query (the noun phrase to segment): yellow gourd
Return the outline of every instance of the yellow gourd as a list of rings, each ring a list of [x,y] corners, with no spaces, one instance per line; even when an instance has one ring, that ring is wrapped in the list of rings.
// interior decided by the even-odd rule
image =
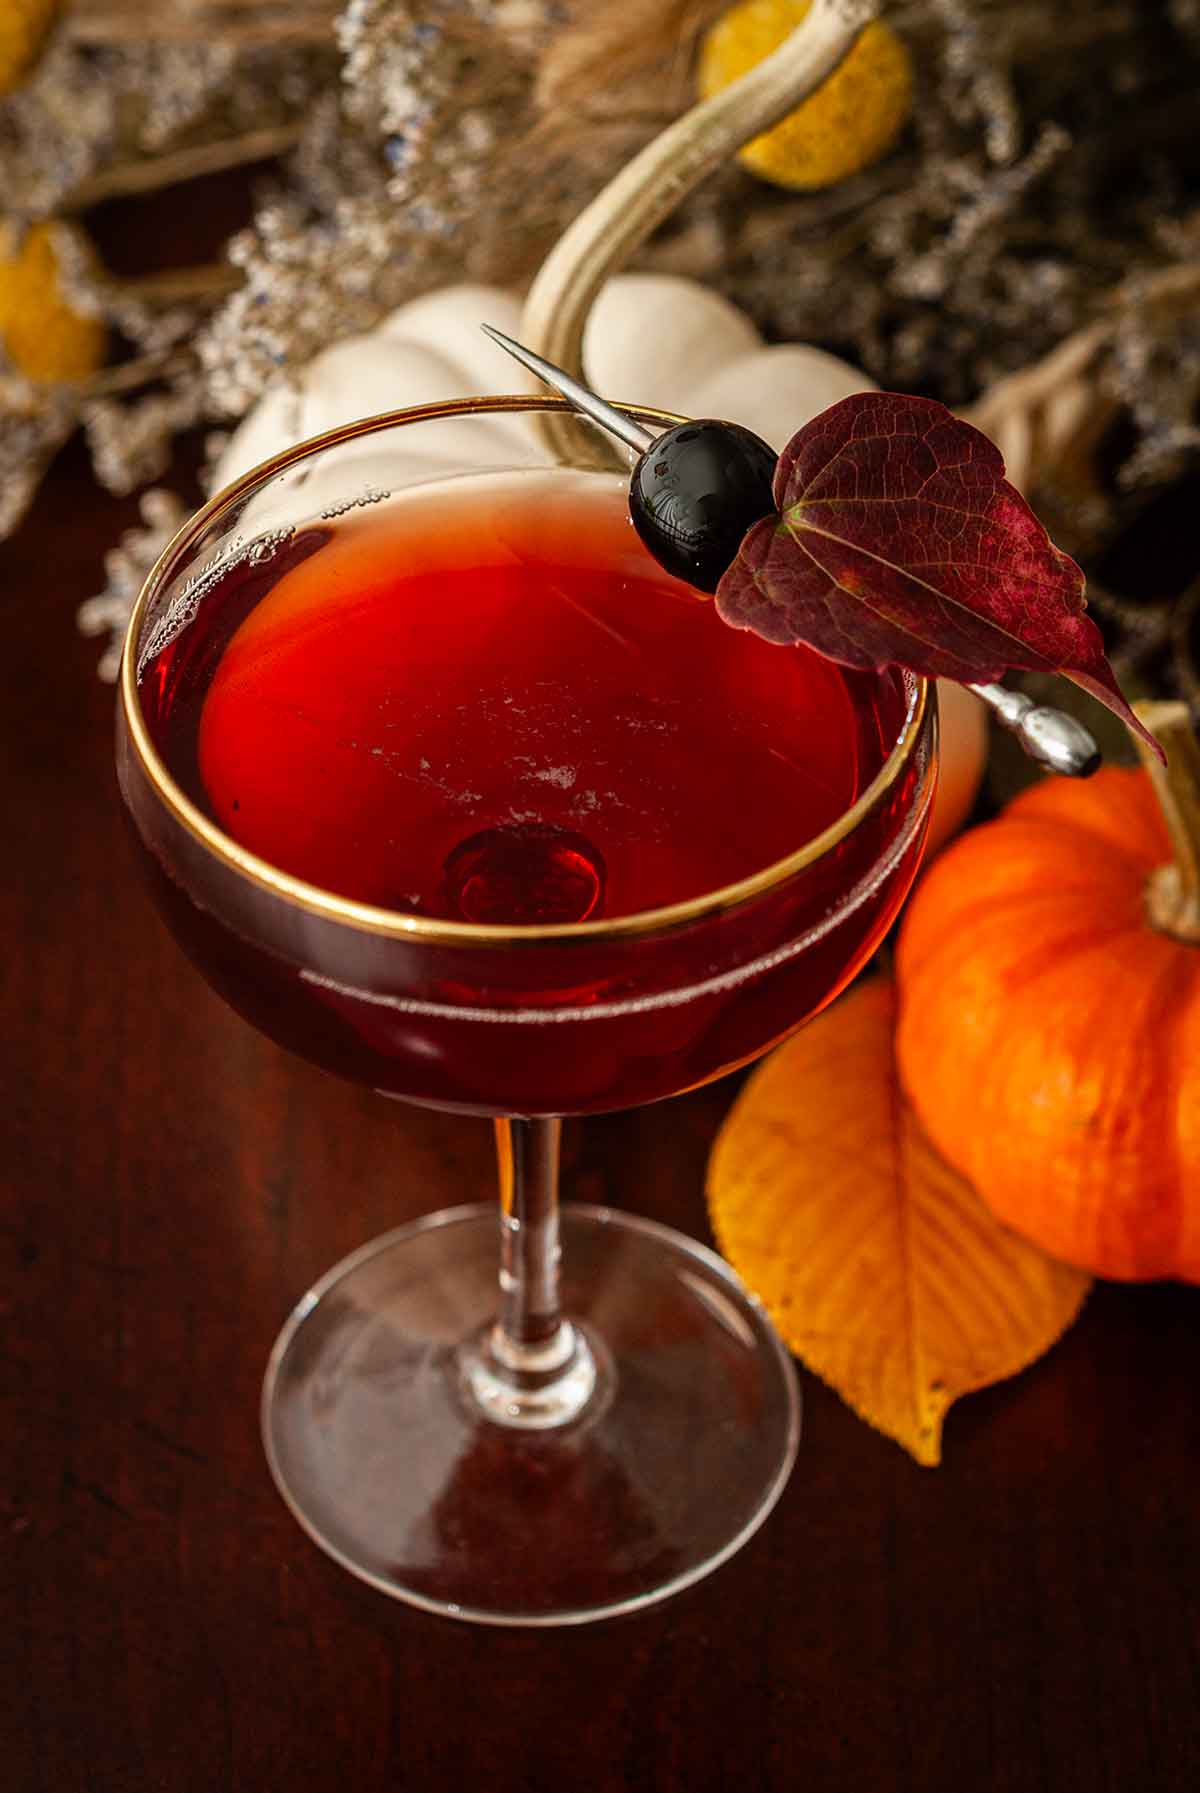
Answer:
[[[0,222],[0,340],[8,360],[17,371],[33,382],[65,382],[85,379],[103,363],[107,331],[102,320],[75,310],[61,291],[53,224],[35,224],[20,240],[15,225]]]
[[[802,104],[771,129],[752,139],[737,154],[744,167],[765,180],[788,189],[813,190],[831,186],[875,164],[891,147],[911,110],[912,72],[907,47],[887,25],[877,21],[867,26],[840,64]],[[810,0],[740,0],[712,28],[703,42],[698,73],[699,90],[705,99],[724,89],[778,48],[810,11]]]

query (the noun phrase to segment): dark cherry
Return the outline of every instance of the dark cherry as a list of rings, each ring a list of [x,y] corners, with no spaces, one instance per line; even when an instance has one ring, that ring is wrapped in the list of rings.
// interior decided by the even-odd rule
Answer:
[[[655,440],[638,461],[630,483],[631,518],[646,547],[666,570],[702,591],[713,593],[721,577],[732,562],[748,528],[775,509],[772,487],[777,458],[775,451],[749,430],[726,421],[698,420],[677,425]]]

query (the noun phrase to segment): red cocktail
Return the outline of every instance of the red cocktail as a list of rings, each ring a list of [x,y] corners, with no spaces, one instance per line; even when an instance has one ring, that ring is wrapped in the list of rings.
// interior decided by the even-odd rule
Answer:
[[[803,649],[779,649],[724,627],[709,602],[660,571],[631,529],[622,477],[546,464],[536,439],[487,435],[552,402],[525,399],[438,408],[372,421],[292,452],[216,499],[171,547],[142,597],[126,651],[119,749],[122,783],[164,914],[188,953],[235,1007],[281,1043],[340,1073],[406,1099],[507,1117],[553,1117],[638,1104],[681,1091],[753,1058],[836,995],[878,944],[915,874],[933,783],[933,720],[925,686],[904,674],[850,674]],[[461,1209],[362,1252],[303,1303],[276,1352],[266,1416],[268,1450],[283,1491],[317,1540],[364,1577],[418,1603],[502,1621],[561,1622],[644,1604],[711,1569],[766,1516],[795,1444],[790,1372],[757,1309],[701,1247],[611,1214],[568,1211],[568,1322],[559,1317],[553,1184],[556,1119],[509,1127],[500,1324],[487,1324],[495,1222]],[[486,1514],[500,1482],[541,1538],[539,1568],[501,1590],[488,1566]],[[404,1464],[415,1451],[437,1491],[402,1523]],[[364,1376],[390,1364],[397,1406],[385,1423]],[[405,1410],[420,1366],[424,1420]],[[661,1458],[658,1489],[640,1486],[645,1460]],[[606,1511],[601,1561],[588,1511]]]

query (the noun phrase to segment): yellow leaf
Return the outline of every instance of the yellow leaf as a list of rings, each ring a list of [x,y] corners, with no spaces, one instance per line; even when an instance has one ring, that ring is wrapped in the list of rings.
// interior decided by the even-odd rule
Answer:
[[[890,980],[866,981],[767,1060],[746,1086],[717,1139],[709,1169],[709,1209],[719,1246],[745,1282],[763,1301],[786,1343],[869,1423],[896,1440],[923,1465],[939,1463],[943,1417],[954,1398],[1017,1373],[1046,1351],[1074,1320],[1090,1286],[1089,1276],[1049,1258],[995,1220],[966,1183],[939,1158],[902,1097],[893,1057],[895,998]]]

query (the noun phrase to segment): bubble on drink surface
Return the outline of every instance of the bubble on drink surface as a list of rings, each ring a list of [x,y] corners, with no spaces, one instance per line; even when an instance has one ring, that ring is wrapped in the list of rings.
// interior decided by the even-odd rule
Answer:
[[[320,515],[323,520],[333,520],[345,515],[354,510],[364,508],[381,502],[391,497],[391,491],[383,488],[367,485],[364,489],[355,495],[330,504],[321,510]]]
[[[248,542],[241,531],[229,536],[176,587],[168,586],[148,610],[137,665],[137,676],[140,680],[149,665],[195,621],[204,600],[224,579],[243,565],[260,566],[270,562],[295,536],[295,528],[288,524],[265,532]]]
[[[514,926],[563,925],[595,917],[602,906],[606,877],[605,863],[599,849],[585,836],[575,831],[535,822],[516,822],[479,831],[461,842],[448,855],[443,867],[442,896],[451,916],[473,923]]]

